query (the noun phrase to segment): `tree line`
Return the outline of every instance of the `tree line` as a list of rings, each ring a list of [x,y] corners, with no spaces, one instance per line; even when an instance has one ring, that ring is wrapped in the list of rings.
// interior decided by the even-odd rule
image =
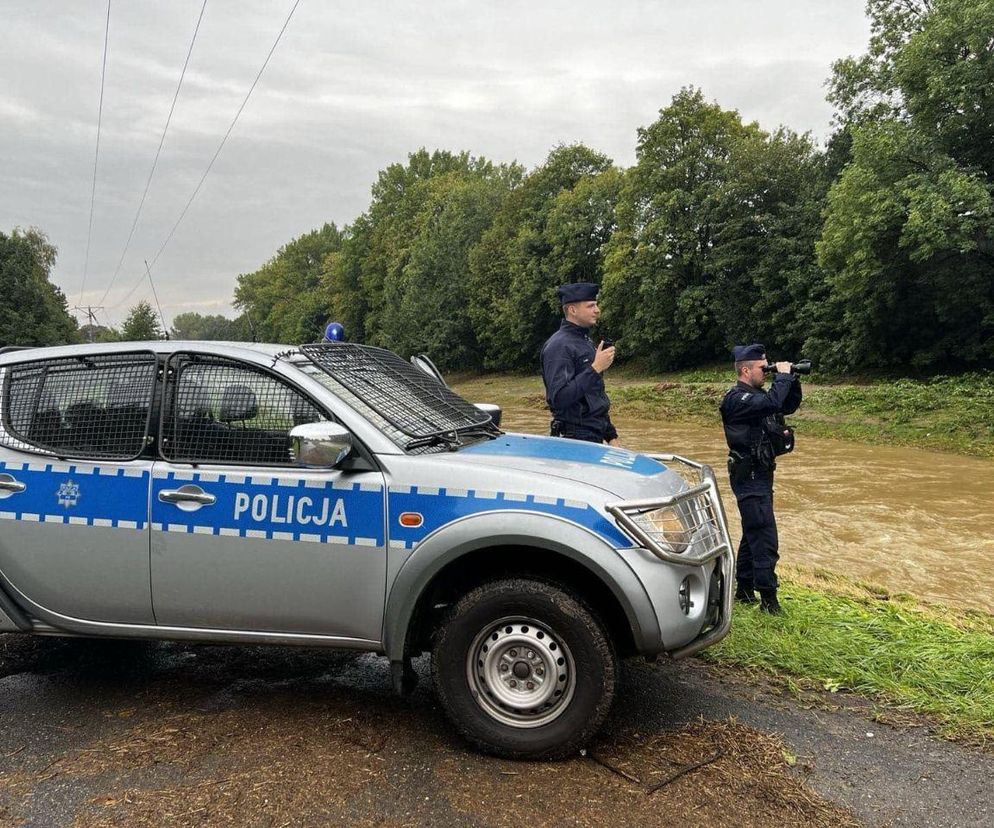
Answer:
[[[331,318],[343,323],[349,339],[409,353],[426,352],[444,369],[535,369],[541,344],[559,323],[555,287],[563,282],[592,281],[602,285],[600,333],[618,341],[620,359],[638,360],[650,369],[670,369],[726,359],[731,343],[762,340],[777,357],[807,356],[834,370],[942,372],[994,363],[994,86],[994,4],[977,0],[869,0],[871,35],[866,54],[835,63],[828,96],[836,109],[835,132],[824,147],[783,126],[767,131],[691,88],[682,89],[637,136],[635,164],[625,170],[596,150],[579,144],[555,146],[543,164],[532,170],[459,152],[421,150],[378,173],[368,209],[343,229],[330,223],[291,241],[258,271],[238,276],[234,294],[239,320],[185,314],[173,320],[174,334],[294,342],[315,340]]]

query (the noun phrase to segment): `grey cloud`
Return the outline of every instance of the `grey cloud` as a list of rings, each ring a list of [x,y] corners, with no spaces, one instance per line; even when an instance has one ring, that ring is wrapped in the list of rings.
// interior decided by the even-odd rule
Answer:
[[[825,139],[832,115],[822,88],[833,59],[863,50],[868,32],[860,0],[781,0],[684,2],[637,0],[486,4],[455,0],[419,4],[346,2],[333,4],[304,0],[198,198],[155,267],[154,277],[167,319],[182,311],[229,312],[236,275],[256,269],[287,241],[329,220],[345,225],[366,208],[377,172],[424,144],[534,166],[559,142],[582,141],[626,166],[634,161],[637,127],[651,123],[681,85],[699,85],[707,96],[772,130],[780,123]],[[83,270],[106,5],[102,1],[17,3],[7,11],[0,41],[0,158],[0,230],[27,224],[42,228],[61,251],[54,278],[75,303]],[[192,36],[202,0],[113,4],[100,161],[85,303],[99,302],[119,260]],[[237,4],[211,1],[206,12],[143,215],[120,276],[105,302],[107,316],[118,323],[138,298],[151,298],[146,282],[125,298],[175,222],[260,66],[293,1],[246,0]]]

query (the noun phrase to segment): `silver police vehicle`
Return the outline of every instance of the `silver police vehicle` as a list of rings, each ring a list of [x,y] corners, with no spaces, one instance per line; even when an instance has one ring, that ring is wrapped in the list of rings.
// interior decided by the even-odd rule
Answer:
[[[508,757],[553,758],[577,751],[603,723],[615,691],[619,656],[687,656],[725,636],[731,616],[732,550],[712,471],[675,455],[650,456],[590,443],[500,431],[499,412],[466,402],[436,377],[387,351],[343,342],[291,346],[196,342],[151,342],[5,350],[0,353],[0,632],[353,648],[386,655],[400,693],[413,686],[412,657],[430,651],[436,692],[458,732],[483,751]]]

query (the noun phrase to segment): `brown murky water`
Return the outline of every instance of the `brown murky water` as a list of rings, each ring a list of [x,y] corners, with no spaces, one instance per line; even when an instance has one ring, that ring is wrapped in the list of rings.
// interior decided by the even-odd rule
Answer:
[[[994,612],[994,462],[951,454],[804,437],[800,433],[797,449],[778,464],[775,499],[780,536],[781,562],[818,567],[946,605]],[[674,452],[712,465],[717,472],[736,544],[739,537],[738,516],[724,470],[726,450],[720,429],[684,423],[669,423],[622,417],[614,418],[625,447],[641,451]],[[540,409],[510,406],[503,411],[505,429],[547,434],[548,414]]]

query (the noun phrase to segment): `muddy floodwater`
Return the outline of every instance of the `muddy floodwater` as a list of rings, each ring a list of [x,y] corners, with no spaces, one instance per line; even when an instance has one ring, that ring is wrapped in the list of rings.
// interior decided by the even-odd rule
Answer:
[[[801,432],[795,452],[781,460],[776,473],[775,502],[780,534],[781,562],[817,567],[950,606],[994,612],[994,462],[945,453],[808,438]],[[664,422],[622,417],[614,418],[625,447],[640,451],[677,453],[712,465],[717,472],[736,544],[739,537],[739,521],[724,469],[726,450],[719,425],[711,428],[693,424]],[[505,406],[503,428],[532,433],[547,433],[548,413],[536,408]]]

